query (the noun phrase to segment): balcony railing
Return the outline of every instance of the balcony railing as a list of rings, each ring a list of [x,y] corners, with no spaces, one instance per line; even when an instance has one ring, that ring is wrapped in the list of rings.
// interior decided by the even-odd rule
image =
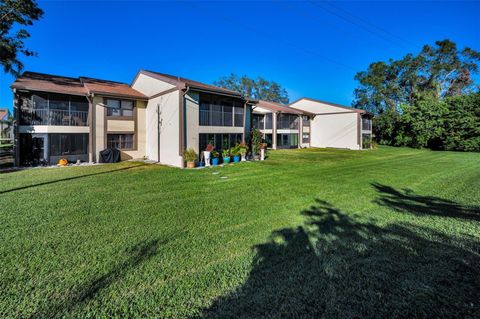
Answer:
[[[24,109],[21,113],[21,125],[44,125],[67,126],[88,126],[88,111],[71,111],[67,110],[45,109],[30,109],[26,110]]]

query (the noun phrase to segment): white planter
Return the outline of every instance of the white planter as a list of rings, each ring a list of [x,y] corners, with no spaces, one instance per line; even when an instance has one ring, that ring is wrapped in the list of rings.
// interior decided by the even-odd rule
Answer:
[[[261,160],[263,161],[265,158],[265,149],[262,148],[261,150],[260,159]]]
[[[209,151],[204,151],[203,153],[205,162],[205,166],[207,167],[210,166],[210,160],[211,152]]]
[[[246,161],[246,154],[242,154],[241,157],[241,161]]]

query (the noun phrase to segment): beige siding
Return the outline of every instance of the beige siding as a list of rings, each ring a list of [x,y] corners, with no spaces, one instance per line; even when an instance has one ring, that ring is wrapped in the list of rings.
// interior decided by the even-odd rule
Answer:
[[[135,121],[123,120],[107,120],[107,130],[110,132],[134,132],[135,130]]]
[[[99,161],[100,157],[98,153],[106,148],[104,138],[105,140],[105,126],[104,122],[105,118],[105,109],[103,105],[103,97],[99,96],[94,96],[93,101],[93,107],[95,111],[94,118],[95,122],[94,133],[94,151],[96,160]]]
[[[146,155],[145,148],[145,119],[146,101],[135,101],[137,115],[136,122],[131,120],[105,120],[105,107],[102,105],[104,100],[102,96],[94,96],[93,103],[95,111],[94,143],[94,149],[97,161],[99,161],[100,157],[99,153],[107,147],[105,143],[108,132],[115,132],[130,133],[134,134],[135,143],[135,150],[121,150],[121,156],[122,160],[135,159],[141,159]]]

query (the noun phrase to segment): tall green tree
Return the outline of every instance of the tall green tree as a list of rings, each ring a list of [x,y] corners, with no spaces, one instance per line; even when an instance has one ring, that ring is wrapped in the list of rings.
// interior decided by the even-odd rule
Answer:
[[[411,105],[426,95],[432,96],[439,100],[449,96],[454,96],[473,92],[477,88],[471,76],[478,72],[478,63],[480,59],[480,53],[470,48],[458,49],[455,43],[447,39],[442,41],[437,41],[434,46],[425,45],[418,55],[409,54],[399,60],[390,60],[386,62],[376,62],[371,64],[366,71],[357,72],[355,79],[360,83],[354,92],[355,97],[354,106],[371,111],[378,114],[388,111],[395,112],[401,112],[400,105],[405,104]]]
[[[24,40],[31,36],[24,27],[33,25],[33,22],[41,18],[43,13],[35,0],[1,0],[0,5],[0,61],[5,73],[10,73],[18,77],[23,68],[23,64],[20,60],[20,55],[31,56],[37,55],[36,53],[25,48]]]
[[[246,76],[239,76],[232,73],[231,75],[225,76],[214,82],[215,85],[241,93],[246,98],[257,100],[262,100],[284,104],[288,104],[289,102],[288,92],[279,84],[274,81],[270,81],[260,77],[253,79]]]

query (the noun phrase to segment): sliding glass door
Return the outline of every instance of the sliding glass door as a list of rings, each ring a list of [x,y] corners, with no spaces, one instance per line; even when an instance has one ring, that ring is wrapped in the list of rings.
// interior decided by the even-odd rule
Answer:
[[[290,133],[288,134],[277,134],[277,148],[284,148],[282,149],[291,148],[298,148],[298,134],[296,133]]]

